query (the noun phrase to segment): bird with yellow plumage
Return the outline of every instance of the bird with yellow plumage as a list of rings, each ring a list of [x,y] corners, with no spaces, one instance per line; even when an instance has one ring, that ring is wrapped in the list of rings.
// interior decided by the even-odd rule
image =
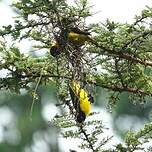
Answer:
[[[68,34],[68,40],[73,43],[77,45],[81,45],[80,46],[85,44],[85,42],[92,42],[93,41],[90,37],[90,32],[86,31],[83,31],[78,28],[71,28],[70,32]]]
[[[79,83],[77,81],[73,80],[70,84],[70,87],[69,88],[72,101],[74,106],[77,113],[77,121],[80,123],[84,122],[86,118],[86,115],[87,117],[90,113],[91,109],[91,105],[92,101],[89,99],[91,99],[90,96],[86,90],[82,88],[81,87]]]
[[[69,32],[67,32],[67,40],[66,40],[64,45],[66,45],[66,42],[69,42],[73,44],[73,45],[80,46],[80,47],[86,43],[86,42],[90,42],[94,43],[93,39],[91,38],[90,37],[90,32],[86,31],[83,31],[78,28],[71,28]],[[61,47],[58,42],[54,42],[51,47],[50,50],[50,54],[54,57],[56,57],[62,53],[60,52],[64,52],[64,50],[61,50],[65,47]]]

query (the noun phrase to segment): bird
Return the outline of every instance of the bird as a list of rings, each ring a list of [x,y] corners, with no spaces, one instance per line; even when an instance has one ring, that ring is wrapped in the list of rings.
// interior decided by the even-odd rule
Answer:
[[[85,42],[90,42],[94,43],[94,40],[89,36],[91,35],[90,32],[83,30],[85,31],[83,31],[76,27],[72,27],[74,28],[70,28],[70,29],[67,33],[67,40],[71,43],[77,46],[81,46],[85,44]],[[50,49],[50,54],[54,57],[58,57],[61,53],[63,51],[61,51],[64,47],[62,46],[66,45],[67,42],[65,40],[65,44],[59,45],[59,44],[57,41],[53,43]]]
[[[80,45],[81,46],[85,44],[85,42],[92,42],[93,41],[90,37],[90,32],[86,31],[83,31],[78,28],[71,28],[68,34],[68,38],[69,42],[74,43],[76,45]]]
[[[90,101],[90,96],[85,89],[81,88],[80,84],[76,81],[74,80],[70,83],[70,87],[69,88],[71,89],[69,89],[72,101],[77,114],[76,118],[77,120],[77,122],[81,123],[85,121],[87,115],[88,116],[90,114],[91,108],[92,98]]]
[[[61,53],[61,48],[60,48],[58,43],[56,42],[54,42],[51,47],[50,50],[50,54],[54,57],[56,57],[60,55]]]
[[[76,27],[72,27],[74,28],[70,28],[70,30],[68,30],[67,35],[67,39],[69,42],[75,44],[73,45],[81,46],[85,44],[85,42],[92,42],[93,44],[94,40],[89,36],[91,35],[90,32],[83,30],[85,31],[83,31]],[[61,44],[60,46],[59,43],[57,41],[53,43],[50,49],[50,54],[54,57],[56,57],[60,55],[64,45],[66,45],[65,43],[61,48]],[[64,35],[62,34],[61,34],[62,36]]]

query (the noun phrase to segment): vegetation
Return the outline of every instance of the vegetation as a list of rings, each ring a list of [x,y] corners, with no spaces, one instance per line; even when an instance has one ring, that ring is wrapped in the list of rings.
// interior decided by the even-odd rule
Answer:
[[[34,116],[40,116],[40,104],[41,94],[43,90],[49,94],[52,90],[56,93],[57,100],[56,106],[61,110],[50,122],[55,131],[59,128],[62,135],[66,138],[77,138],[81,140],[79,147],[91,151],[96,152],[100,151],[105,152],[135,152],[140,150],[148,152],[152,151],[152,146],[143,147],[152,140],[152,123],[147,123],[142,129],[137,132],[129,131],[124,135],[124,142],[105,149],[104,146],[110,142],[112,136],[106,137],[103,133],[107,127],[103,124],[101,120],[96,119],[97,113],[92,112],[90,116],[82,123],[77,122],[75,116],[75,110],[71,100],[69,90],[69,83],[73,80],[77,80],[94,98],[98,98],[96,93],[103,89],[106,93],[108,97],[108,109],[113,111],[120,105],[129,103],[133,106],[146,105],[149,109],[146,111],[149,115],[151,108],[152,82],[152,29],[151,25],[152,19],[152,8],[148,7],[142,11],[140,16],[135,16],[135,21],[131,24],[126,23],[124,24],[108,20],[102,23],[86,25],[86,19],[94,14],[90,10],[91,8],[86,0],[75,1],[75,5],[71,6],[64,0],[19,0],[11,5],[18,15],[14,21],[14,25],[3,26],[0,30],[0,70],[7,70],[7,76],[0,78],[0,89],[4,91],[8,90],[16,94],[17,97],[20,98],[17,94],[24,96],[28,101],[32,101],[31,110],[31,117],[35,122],[30,124],[36,124],[27,133],[22,134],[22,138],[26,134],[27,142],[20,144],[20,151],[27,145],[28,141],[32,139],[33,132],[38,127],[45,130],[47,125],[42,121],[37,121]],[[90,32],[92,36],[80,45],[69,41],[68,34],[74,26],[86,32]],[[47,50],[48,53],[40,57],[33,54],[26,55],[15,45],[24,39],[32,41],[34,51]],[[52,56],[49,51],[54,42],[58,42],[60,47],[60,53]],[[29,103],[23,101],[24,107],[18,98],[17,106],[24,108],[18,113],[21,114],[28,107]],[[20,118],[20,128],[24,130],[26,127],[22,126],[25,122],[22,120],[28,120],[28,115],[24,115],[25,119]],[[17,150],[10,147],[4,147],[3,151]],[[59,151],[56,147],[53,151]],[[26,95],[22,94],[26,90]],[[10,38],[12,43],[9,43]],[[13,97],[9,99],[14,100]],[[27,94],[31,96],[30,98]]]

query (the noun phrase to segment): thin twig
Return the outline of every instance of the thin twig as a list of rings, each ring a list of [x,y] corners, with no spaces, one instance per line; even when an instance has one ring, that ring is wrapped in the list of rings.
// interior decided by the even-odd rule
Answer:
[[[81,133],[83,133],[83,135],[84,135],[87,142],[88,142],[90,149],[94,152],[96,151],[93,146],[88,136],[88,135],[83,128],[82,124],[81,126],[79,126]]]

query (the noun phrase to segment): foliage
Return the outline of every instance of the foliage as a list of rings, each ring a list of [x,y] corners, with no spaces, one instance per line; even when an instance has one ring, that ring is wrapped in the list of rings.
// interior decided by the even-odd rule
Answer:
[[[80,146],[83,149],[87,148],[93,151],[105,151],[132,152],[143,148],[142,146],[152,138],[151,134],[152,126],[151,124],[147,124],[145,128],[136,133],[128,132],[125,139],[125,144],[120,143],[113,149],[104,150],[103,146],[108,143],[111,138],[102,136],[101,141],[99,141],[98,136],[103,134],[105,128],[100,120],[88,121],[83,124],[78,124],[75,120],[73,106],[69,98],[69,93],[68,89],[69,81],[73,79],[80,81],[85,88],[92,90],[97,86],[106,89],[109,93],[109,101],[108,105],[111,109],[119,101],[120,95],[124,92],[128,92],[132,102],[138,102],[142,103],[146,101],[147,97],[151,97],[152,87],[151,71],[152,63],[152,31],[151,27],[152,15],[152,8],[148,7],[144,10],[142,12],[140,16],[136,16],[134,23],[130,24],[115,23],[115,22],[108,20],[104,23],[86,25],[85,21],[87,17],[92,16],[89,5],[87,0],[77,0],[74,6],[69,6],[65,0],[24,0],[15,2],[12,6],[18,14],[18,16],[15,20],[13,25],[4,26],[0,31],[1,40],[0,41],[0,70],[7,70],[8,72],[6,77],[0,78],[0,89],[8,90],[20,93],[22,89],[26,89],[33,97],[33,106],[36,99],[38,99],[37,92],[38,85],[54,83],[57,88],[58,102],[57,104],[63,111],[62,115],[57,115],[52,121],[56,127],[65,128],[69,128],[71,129],[61,133],[66,138],[72,137],[84,140]],[[59,56],[54,57],[47,53],[46,56],[39,57],[35,57],[31,55],[27,56],[21,52],[15,44],[23,40],[26,39],[33,41],[33,47],[37,50],[50,49],[54,41],[56,41],[60,44],[62,52]],[[78,27],[83,30],[88,30],[95,35],[90,43],[89,42],[83,46],[78,46],[69,42],[67,36],[68,32],[74,27]],[[7,40],[11,37],[13,43],[9,45]],[[73,130],[72,127],[77,127],[77,130]],[[32,88],[35,84],[35,89]]]

